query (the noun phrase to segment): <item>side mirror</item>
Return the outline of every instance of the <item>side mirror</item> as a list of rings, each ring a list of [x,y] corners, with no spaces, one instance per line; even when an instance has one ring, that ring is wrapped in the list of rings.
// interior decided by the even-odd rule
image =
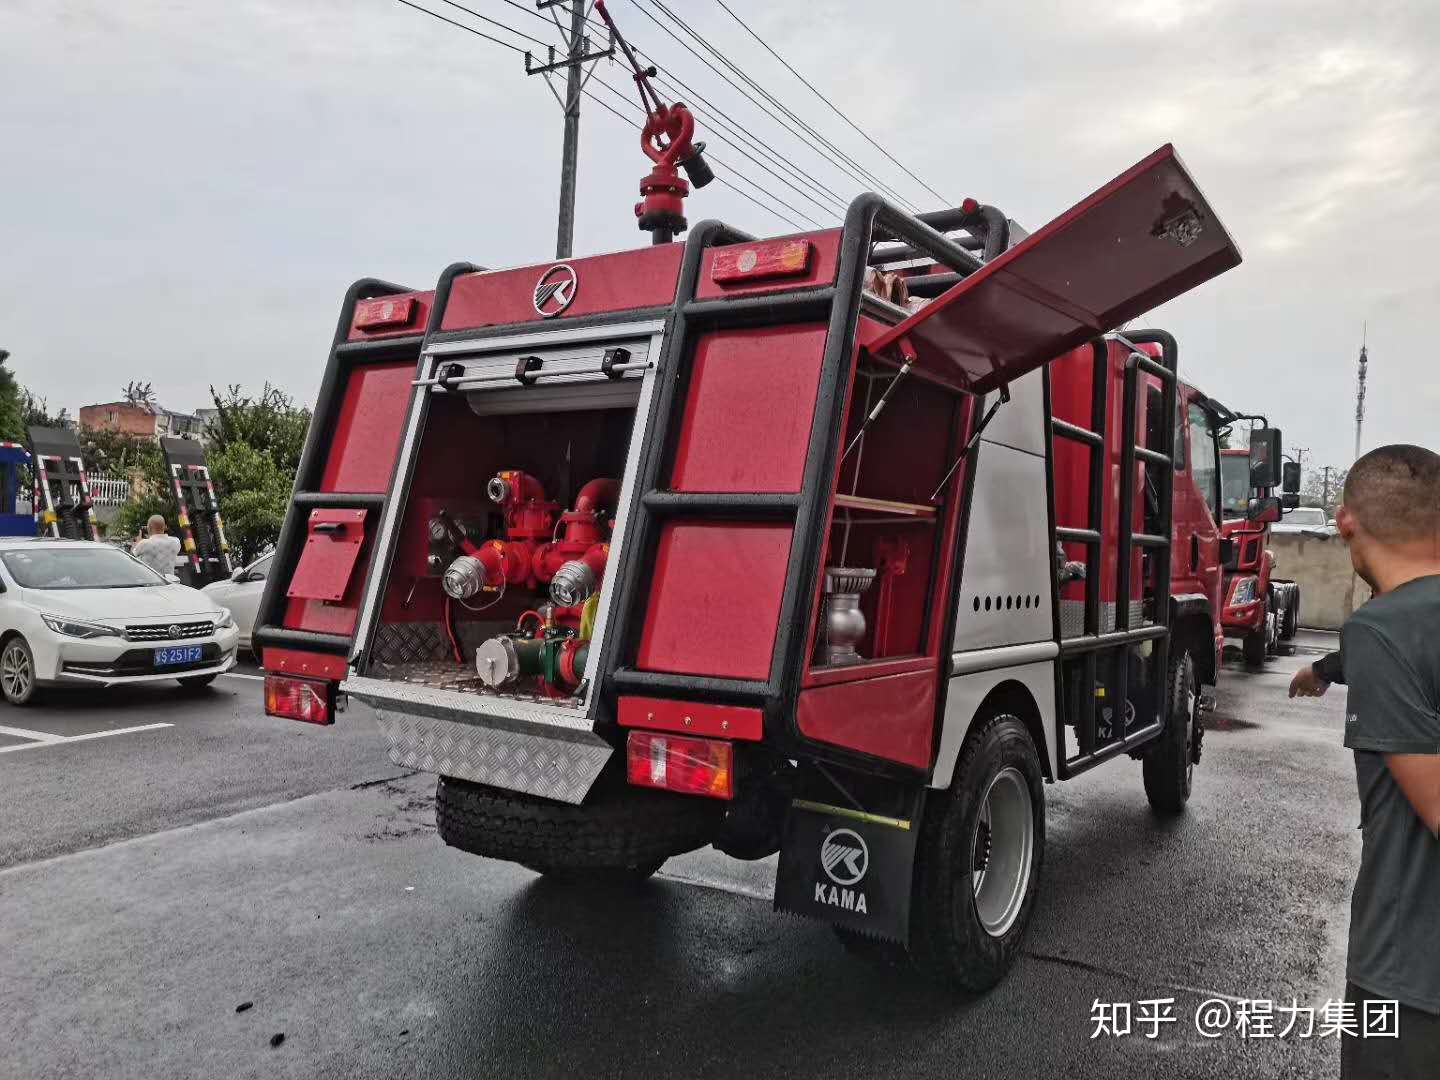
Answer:
[[[1282,516],[1282,505],[1279,497],[1272,497],[1251,498],[1248,504],[1246,517],[1249,521],[1259,523],[1272,523],[1280,521]]]
[[[1282,493],[1293,494],[1300,492],[1301,476],[1301,467],[1299,462],[1293,461],[1287,461],[1282,464]]]
[[[1279,485],[1281,480],[1281,433],[1279,429],[1259,428],[1250,431],[1249,461],[1250,485],[1252,489],[1268,489]]]
[[[181,580],[179,576],[172,573],[164,575],[168,584],[181,584]]]
[[[235,583],[244,583],[247,579],[246,569],[242,567],[234,570],[231,575],[230,580]]]
[[[1300,503],[1300,497],[1297,493],[1291,492],[1283,492],[1281,498],[1281,504],[1284,509],[1289,510],[1297,508]]]

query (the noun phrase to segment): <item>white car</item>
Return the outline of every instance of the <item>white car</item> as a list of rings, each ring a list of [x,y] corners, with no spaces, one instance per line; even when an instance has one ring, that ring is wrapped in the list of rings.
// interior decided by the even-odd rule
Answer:
[[[234,664],[238,632],[228,612],[203,593],[167,579],[127,553],[105,543],[37,538],[4,538],[0,540],[0,694],[13,705],[26,705],[44,685],[109,685],[177,679],[183,687],[204,687]]]
[[[1319,507],[1299,507],[1285,512],[1282,519],[1271,526],[1272,533],[1321,537],[1337,536],[1337,531],[1324,509]]]
[[[229,579],[204,585],[202,592],[229,611],[238,629],[240,647],[252,652],[251,636],[273,557],[273,552],[262,556],[243,568],[237,569]]]

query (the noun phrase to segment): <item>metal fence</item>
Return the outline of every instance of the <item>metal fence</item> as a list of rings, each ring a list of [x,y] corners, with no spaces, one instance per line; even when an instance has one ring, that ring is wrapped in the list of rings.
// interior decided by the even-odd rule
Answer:
[[[111,475],[90,473],[87,477],[92,503],[98,507],[117,507],[126,503],[131,495],[132,487],[130,479]]]

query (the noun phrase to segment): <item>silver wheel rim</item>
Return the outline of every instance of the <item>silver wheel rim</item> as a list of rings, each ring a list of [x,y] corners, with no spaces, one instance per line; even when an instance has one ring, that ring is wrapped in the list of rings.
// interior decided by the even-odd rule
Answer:
[[[1001,937],[1013,926],[1024,903],[1032,868],[1034,845],[1034,821],[1032,800],[1027,780],[1015,766],[1007,766],[998,772],[985,791],[971,846],[972,884],[976,914],[984,930],[993,937]]]
[[[1186,726],[1184,743],[1185,747],[1186,779],[1186,792],[1190,790],[1193,779],[1194,762],[1193,743],[1198,707],[1199,697],[1194,688],[1193,680],[1187,687],[1186,700],[1185,722]]]
[[[14,699],[23,700],[27,695],[33,680],[33,673],[30,658],[22,646],[12,645],[6,648],[0,659],[0,681],[7,697]]]

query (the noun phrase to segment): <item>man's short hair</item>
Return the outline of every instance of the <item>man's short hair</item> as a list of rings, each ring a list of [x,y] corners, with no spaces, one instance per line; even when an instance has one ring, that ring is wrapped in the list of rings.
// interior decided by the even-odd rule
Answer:
[[[149,530],[153,533],[163,532],[166,528],[166,522],[163,516],[159,514],[154,514],[148,519],[147,526]]]
[[[1349,470],[1343,488],[1343,504],[1355,517],[1364,530],[1382,542],[1401,543],[1440,536],[1440,455],[1423,447],[1407,444],[1394,444],[1377,448],[1360,457]]]

